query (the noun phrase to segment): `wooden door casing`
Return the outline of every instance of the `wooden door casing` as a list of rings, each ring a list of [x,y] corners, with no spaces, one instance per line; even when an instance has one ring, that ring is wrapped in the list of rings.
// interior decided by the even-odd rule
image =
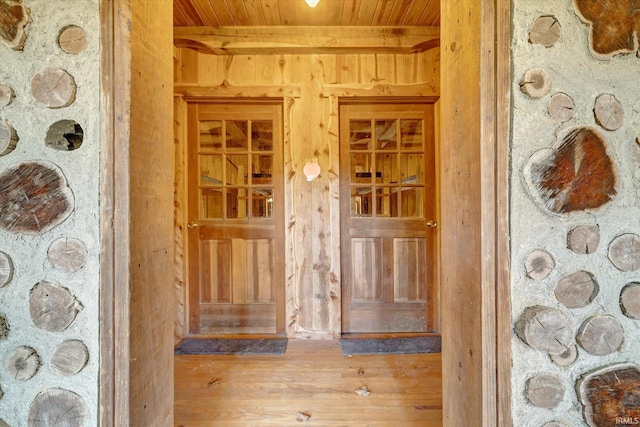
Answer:
[[[409,100],[390,103],[374,102],[345,103],[340,105],[341,233],[343,301],[342,333],[424,333],[437,332],[436,216],[437,198],[436,193],[434,99],[417,101]],[[403,134],[404,124],[420,123],[421,127],[414,137],[424,141],[419,145],[405,141]],[[360,122],[364,129],[370,123],[371,136],[354,141],[360,137],[351,137]],[[387,134],[386,143],[377,132]]]
[[[191,334],[213,335],[222,334],[284,334],[284,266],[277,261],[276,254],[284,249],[282,130],[282,105],[275,102],[228,102],[196,102],[188,104],[188,180],[189,264],[189,330]],[[272,122],[270,129],[272,146],[258,146],[256,142],[262,134],[251,126]],[[219,124],[221,130],[210,138],[222,141],[220,147],[204,146],[203,129]],[[247,139],[244,146],[231,148],[226,144],[239,136]],[[267,173],[262,173],[262,162]],[[240,129],[245,122],[247,129]]]

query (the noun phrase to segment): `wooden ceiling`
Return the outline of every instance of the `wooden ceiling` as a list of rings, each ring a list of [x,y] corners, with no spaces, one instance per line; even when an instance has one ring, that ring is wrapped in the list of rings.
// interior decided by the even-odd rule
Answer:
[[[208,26],[213,27],[236,26],[440,26],[440,0],[321,0],[315,8],[308,6],[304,0],[174,0],[174,27],[195,27]]]

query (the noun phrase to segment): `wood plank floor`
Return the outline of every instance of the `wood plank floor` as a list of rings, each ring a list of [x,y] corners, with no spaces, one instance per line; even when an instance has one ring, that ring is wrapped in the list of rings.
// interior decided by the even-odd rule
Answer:
[[[285,355],[259,356],[175,356],[175,426],[252,426],[307,426],[311,427],[330,426],[358,427],[407,426],[442,427],[441,360],[440,354],[358,356],[343,356],[337,341],[290,341]],[[364,386],[371,393],[365,397],[355,392]]]

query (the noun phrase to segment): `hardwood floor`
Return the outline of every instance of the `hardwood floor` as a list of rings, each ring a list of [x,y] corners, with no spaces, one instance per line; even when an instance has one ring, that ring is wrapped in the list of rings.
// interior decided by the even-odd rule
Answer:
[[[227,427],[252,426],[307,426],[311,427],[330,426],[358,427],[409,426],[442,427],[441,360],[440,354],[356,356],[343,356],[337,341],[290,341],[285,355],[264,356],[175,356],[175,426],[222,426]],[[363,387],[370,392],[366,397],[355,392]]]

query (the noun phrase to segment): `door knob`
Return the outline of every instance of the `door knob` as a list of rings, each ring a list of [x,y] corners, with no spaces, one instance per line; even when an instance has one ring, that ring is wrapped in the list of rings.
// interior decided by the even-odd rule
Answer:
[[[191,229],[196,228],[200,225],[197,223],[188,223],[187,226],[188,229]]]
[[[428,228],[433,228],[437,227],[437,222],[432,220],[428,220],[426,224]]]

